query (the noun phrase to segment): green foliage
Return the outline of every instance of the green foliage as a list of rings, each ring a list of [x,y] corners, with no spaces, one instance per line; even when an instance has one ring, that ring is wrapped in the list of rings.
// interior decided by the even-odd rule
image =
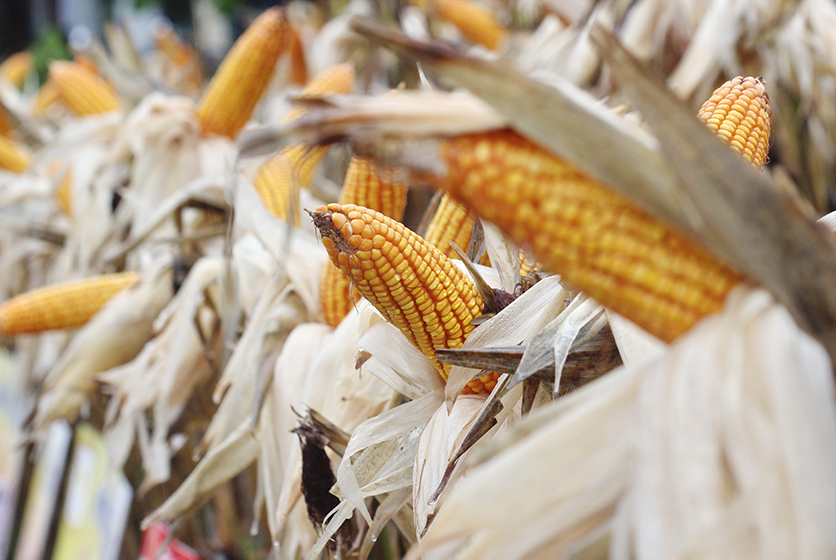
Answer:
[[[241,0],[213,0],[214,3],[221,12],[226,15],[231,15],[237,8],[241,4]]]
[[[46,27],[41,32],[33,45],[32,50],[35,61],[35,65],[40,83],[46,82],[49,63],[53,60],[70,60],[72,57],[66,43],[65,39],[59,30],[54,27]]]

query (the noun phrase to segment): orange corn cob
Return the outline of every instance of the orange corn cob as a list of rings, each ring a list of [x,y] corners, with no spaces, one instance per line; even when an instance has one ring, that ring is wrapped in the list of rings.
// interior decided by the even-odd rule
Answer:
[[[758,170],[762,169],[768,154],[771,123],[771,111],[768,94],[762,79],[750,77],[736,77],[720,86],[702,106],[697,117],[755,166]]]
[[[28,152],[7,138],[0,136],[0,168],[17,173],[23,173],[27,168],[30,161],[30,156]]]
[[[249,120],[256,105],[269,83],[279,57],[288,47],[288,24],[281,9],[275,6],[261,14],[237,40],[217,71],[200,100],[196,112],[205,135],[218,135],[234,138]]]
[[[10,336],[28,333],[37,333],[50,330],[74,328],[84,324],[117,293],[135,283],[140,278],[136,272],[108,274],[71,282],[62,283],[33,290],[19,295],[8,300],[0,306],[0,334]]]
[[[78,116],[96,115],[116,110],[120,107],[120,102],[110,85],[89,69],[75,62],[55,61],[50,64],[49,75],[49,80],[54,83],[61,97],[69,108]]]
[[[329,204],[312,213],[314,223],[321,233],[323,243],[333,263],[349,276],[357,289],[431,361],[444,379],[448,377],[449,367],[436,361],[435,348],[459,348],[474,327],[469,322],[482,313],[483,303],[470,279],[450,260],[434,247],[399,223],[378,212],[354,205]],[[496,375],[470,381],[464,392],[486,392],[496,384]]]
[[[415,4],[427,10],[441,19],[449,22],[456,26],[467,39],[473,42],[484,46],[493,51],[503,43],[507,35],[507,31],[498,21],[494,12],[490,9],[472,0],[412,0]]]
[[[262,165],[253,184],[269,211],[279,218],[286,219],[292,197],[298,196],[298,188],[303,188],[307,186],[317,167],[327,151],[327,146],[308,146],[304,144],[298,144],[285,148]],[[301,93],[300,97],[313,97],[329,94],[349,93],[353,88],[355,72],[350,64],[341,64],[326,70],[312,80]],[[283,121],[287,122],[304,115],[304,108],[298,107],[287,114]],[[299,218],[297,212],[292,218],[293,224],[298,226]]]
[[[721,308],[730,289],[742,280],[741,276],[683,236],[559,158],[554,156],[513,132],[503,131],[465,136],[443,141],[442,154],[449,171],[439,182],[439,186],[472,209],[481,217],[495,224],[516,242],[529,247],[547,269],[562,274],[565,280],[606,306],[627,317],[662,340],[670,341],[690,328],[700,318]]]
[[[425,239],[448,257],[458,259],[458,256],[450,244],[451,241],[467,252],[476,218],[476,215],[445,193],[441,199],[426,232]]]
[[[26,77],[32,70],[34,63],[32,55],[26,51],[22,51],[9,56],[0,66],[0,73],[10,82],[19,88],[23,86]]]
[[[342,205],[353,204],[375,210],[396,221],[401,221],[406,203],[407,186],[396,181],[395,170],[378,171],[372,159],[354,156],[349,166],[343,188],[338,203]],[[320,296],[324,318],[329,325],[336,327],[348,313],[355,302],[363,296],[358,290],[352,292],[349,278],[334,266],[327,266],[324,270],[320,288]]]

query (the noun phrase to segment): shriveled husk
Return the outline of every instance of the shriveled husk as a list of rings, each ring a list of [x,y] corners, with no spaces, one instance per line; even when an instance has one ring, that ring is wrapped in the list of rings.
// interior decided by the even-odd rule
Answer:
[[[541,408],[504,435],[496,437],[470,456],[471,470],[453,489],[420,544],[408,558],[552,558],[576,553],[607,535],[611,558],[784,557],[829,558],[836,550],[836,540],[827,522],[836,512],[836,486],[831,475],[836,465],[836,417],[831,366],[824,349],[796,326],[786,311],[762,290],[736,289],[723,312],[703,322],[659,356],[621,368],[552,405]]]

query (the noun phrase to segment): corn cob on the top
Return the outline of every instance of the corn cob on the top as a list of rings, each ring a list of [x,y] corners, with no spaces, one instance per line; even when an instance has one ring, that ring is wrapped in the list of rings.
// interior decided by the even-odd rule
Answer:
[[[48,286],[23,293],[8,300],[0,306],[0,335],[9,336],[30,333],[37,333],[50,330],[74,328],[83,325],[117,293],[137,282],[140,276],[134,272],[109,274]]]
[[[690,328],[699,318],[720,309],[729,290],[741,281],[741,276],[681,235],[570,165],[513,132],[502,131],[460,137],[443,141],[442,155],[448,171],[438,185],[471,208],[481,217],[494,223],[516,242],[530,247],[547,269],[560,273],[570,283],[604,305],[629,318],[662,340],[670,341]]]
[[[204,135],[218,135],[234,138],[250,118],[255,107],[269,83],[279,57],[288,47],[288,23],[281,8],[275,7],[265,11],[256,19],[235,43],[215,74],[199,102],[196,113]]]
[[[449,367],[436,361],[435,348],[459,348],[474,327],[469,321],[482,313],[483,303],[472,282],[455,264],[434,247],[399,223],[378,212],[354,205],[329,204],[312,213],[314,222],[322,235],[322,241],[332,260],[351,280],[361,293],[418,348],[432,361],[443,378],[447,378]],[[465,392],[486,392],[496,383],[493,376],[471,381]]]
[[[398,183],[395,170],[378,170],[373,160],[355,155],[350,162],[338,203],[341,205],[354,204],[378,211],[398,222],[402,219],[408,190],[405,184]],[[327,266],[324,271],[320,285],[320,298],[325,321],[333,327],[337,326],[349,312],[353,304],[363,296],[357,289],[352,291],[349,278],[336,266]]]
[[[739,76],[721,85],[702,106],[697,117],[760,171],[768,155],[771,124],[771,111],[768,94],[761,78]]]
[[[119,109],[120,102],[110,85],[96,74],[84,66],[75,62],[55,61],[50,64],[49,73],[49,81],[54,84],[61,97],[72,111],[77,115],[82,116],[102,114]]]

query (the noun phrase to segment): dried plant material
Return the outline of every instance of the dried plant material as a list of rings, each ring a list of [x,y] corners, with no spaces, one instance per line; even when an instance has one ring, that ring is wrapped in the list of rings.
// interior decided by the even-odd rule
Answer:
[[[736,290],[723,313],[706,320],[655,360],[617,371],[534,413],[469,457],[470,473],[454,486],[422,542],[407,558],[552,558],[579,550],[603,533],[611,533],[610,558],[680,558],[716,554],[779,558],[790,557],[827,558],[836,548],[836,541],[826,523],[836,508],[836,489],[829,474],[836,466],[836,415],[830,366],[824,350],[796,327],[789,314],[763,291]]]
[[[311,107],[305,115],[292,123],[281,127],[268,127],[243,132],[237,142],[243,158],[269,153],[281,147],[287,142],[284,138],[290,129],[303,140],[314,142],[341,137],[351,130],[360,130],[372,123],[382,133],[395,135],[448,134],[452,135],[505,127],[508,121],[493,109],[472,96],[464,93],[449,94],[404,91],[397,94],[371,98],[355,97],[339,97],[329,98],[328,122],[322,122],[321,110]]]
[[[413,474],[413,499],[416,534],[419,538],[424,534],[436,512],[444,504],[435,494],[443,478],[451,476],[447,472],[448,466],[453,460],[465,436],[481,411],[486,399],[485,395],[462,395],[448,413],[446,407],[439,407],[422,431],[418,443]]]
[[[95,379],[102,372],[132,360],[151,337],[154,320],[172,298],[172,280],[170,268],[159,269],[143,277],[137,285],[118,294],[89,322],[78,332],[51,371],[44,384],[32,425],[33,432],[41,433],[52,420],[59,418],[74,419],[80,408],[87,400],[89,393],[95,389]]]
[[[540,282],[487,322],[479,326],[465,342],[463,348],[515,345],[528,342],[547,324],[559,314],[564,305],[564,298],[568,296],[558,277],[551,277]],[[450,371],[445,390],[448,407],[453,402],[463,386],[478,372],[455,366]]]
[[[206,501],[219,486],[234,477],[254,461],[258,454],[259,446],[256,438],[249,428],[249,423],[245,422],[232,431],[224,441],[217,443],[190,475],[162,505],[143,519],[141,525],[143,529],[160,520],[176,520],[200,504]]]

